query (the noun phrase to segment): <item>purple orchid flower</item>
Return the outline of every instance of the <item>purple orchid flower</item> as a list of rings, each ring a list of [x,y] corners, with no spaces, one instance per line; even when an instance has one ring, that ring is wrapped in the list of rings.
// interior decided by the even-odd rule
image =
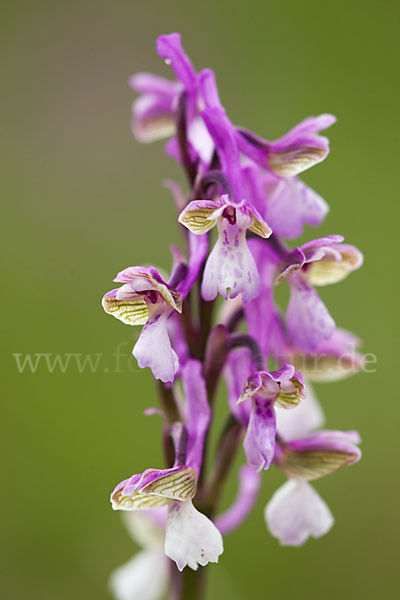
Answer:
[[[289,277],[293,272],[300,271],[304,279],[311,285],[321,286],[338,282],[344,279],[352,271],[361,267],[363,262],[363,255],[356,247],[346,244],[342,244],[344,237],[339,235],[330,235],[305,243],[300,247],[289,253],[285,259],[286,265],[284,265],[278,277],[277,281]]]
[[[135,475],[117,485],[111,495],[111,502],[115,510],[142,510],[166,505],[168,510],[166,526],[164,553],[175,562],[180,571],[187,565],[196,571],[199,565],[205,566],[208,562],[218,562],[218,557],[223,551],[222,537],[215,525],[204,515],[195,509],[191,500],[196,496],[197,480],[201,470],[204,439],[210,419],[210,409],[208,404],[205,383],[201,375],[201,363],[191,359],[185,366],[183,373],[184,397],[183,415],[185,426],[176,426],[173,433],[175,444],[176,461],[174,467],[167,469],[149,469],[140,474]],[[181,439],[185,440],[182,457]],[[182,459],[185,464],[179,466]]]
[[[193,233],[201,236],[216,225],[218,229],[218,239],[207,261],[202,282],[202,295],[205,300],[213,300],[219,292],[223,298],[234,298],[241,293],[244,305],[259,294],[260,283],[256,265],[246,242],[246,233],[247,229],[266,239],[272,232],[254,208],[244,200],[238,204],[231,202],[227,195],[222,195],[220,202],[205,200],[195,200],[189,203],[179,216],[179,221]]]
[[[238,404],[251,400],[251,410],[246,434],[244,442],[244,447],[248,463],[253,468],[258,471],[267,470],[270,466],[275,454],[276,420],[274,407],[275,402],[284,408],[294,408],[306,394],[303,378],[292,365],[285,364],[281,369],[271,372],[263,371],[256,373],[248,378],[238,400]]]
[[[210,162],[214,148],[212,140],[199,114],[201,101],[198,89],[198,76],[190,60],[183,49],[181,43],[181,37],[177,32],[172,34],[160,36],[157,40],[157,52],[174,71],[176,81],[171,81],[161,77],[147,73],[140,73],[131,77],[129,81],[131,87],[141,95],[134,102],[132,108],[133,117],[132,126],[135,137],[142,142],[150,142],[167,137],[171,138],[166,147],[167,154],[171,155],[179,163],[181,159],[178,141],[176,137],[179,106],[179,100],[185,93],[185,112],[184,117],[189,148],[189,153],[194,160],[198,159],[207,166]]]
[[[324,114],[317,117],[309,117],[297,125],[281,138],[273,142],[265,140],[245,129],[238,130],[237,137],[240,150],[247,156],[260,166],[284,177],[291,177],[309,168],[325,159],[329,151],[329,142],[327,138],[317,135],[319,131],[326,129],[336,122],[336,118],[329,114]]]
[[[176,128],[176,122],[175,117],[178,99],[181,88],[179,84],[149,73],[139,73],[132,76],[129,80],[130,87],[141,95],[134,102],[132,106],[132,130],[137,140],[141,142],[151,142],[174,135]]]
[[[182,301],[181,294],[169,286],[161,277],[156,269],[143,267],[129,267],[118,274],[114,281],[125,284],[119,288],[110,291],[103,297],[102,304],[106,312],[113,315],[124,323],[130,325],[145,325],[133,350],[133,354],[141,368],[150,367],[156,379],[160,379],[164,382],[172,382],[178,369],[178,358],[170,343],[167,330],[167,319],[173,311],[182,312]]]

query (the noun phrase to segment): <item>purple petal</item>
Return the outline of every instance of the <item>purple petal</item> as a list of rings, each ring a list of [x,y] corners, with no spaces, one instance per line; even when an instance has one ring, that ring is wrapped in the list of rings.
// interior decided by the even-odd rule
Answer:
[[[171,99],[177,95],[179,91],[179,85],[175,82],[169,80],[163,77],[151,73],[142,72],[132,75],[129,79],[129,86],[135,91],[141,94],[163,97]]]
[[[182,325],[181,319],[177,313],[173,313],[168,319],[167,324],[168,332],[172,347],[173,347],[178,357],[179,361],[179,366],[181,370],[186,363],[190,355],[188,346],[186,340]]]
[[[186,463],[194,469],[198,476],[200,473],[202,460],[204,440],[208,427],[211,413],[209,407],[205,382],[202,376],[202,365],[199,361],[193,360],[189,360],[184,367],[182,375],[185,404],[185,419],[189,436],[188,443]]]
[[[340,451],[346,447],[351,453],[359,454],[359,449],[355,445],[361,444],[361,438],[359,432],[354,430],[345,431],[335,430],[321,430],[307,437],[289,443],[289,447],[296,451],[319,450],[323,451],[329,449],[333,451],[335,450]]]
[[[115,282],[122,283],[131,283],[133,291],[141,292],[145,290],[154,289],[152,286],[152,281],[154,280],[165,285],[167,285],[165,281],[161,277],[156,269],[139,266],[134,267],[129,267],[118,273],[114,280]]]
[[[199,84],[199,88],[201,96],[206,108],[219,108],[224,110],[219,97],[218,89],[216,84],[215,73],[209,69],[205,69],[200,71],[198,75]]]
[[[335,118],[330,115],[321,115],[318,117],[311,117],[305,120],[294,128],[284,136],[278,140],[269,144],[267,161],[270,168],[281,176],[290,177],[294,176],[324,159],[327,155],[329,151],[329,143],[327,138],[315,134],[321,129],[325,129],[335,122]]]
[[[161,277],[156,269],[152,267],[150,268],[139,266],[141,267],[129,267],[120,272],[113,281],[126,283],[126,286],[122,286],[117,293],[117,298],[123,299],[128,292],[142,293],[147,292],[158,292],[154,297],[144,293],[144,299],[149,300],[149,305],[154,304],[161,299],[175,310],[181,313],[182,307],[182,299],[180,293],[169,286]]]
[[[153,142],[174,135],[176,130],[174,108],[172,100],[163,97],[147,96],[140,96],[132,105],[132,130],[137,140],[141,142]]]
[[[314,289],[307,284],[302,278],[293,275],[290,280],[291,294],[286,316],[286,323],[289,336],[296,347],[304,351],[313,351],[325,340],[329,339],[335,328],[335,324],[333,320],[325,306]]]
[[[297,178],[281,179],[267,174],[265,179],[266,199],[266,209],[263,215],[275,234],[284,238],[291,239],[298,238],[303,232],[304,225],[318,226],[324,219],[329,209],[328,205],[319,195]]]
[[[244,447],[248,465],[257,471],[268,469],[273,459],[275,450],[276,420],[272,402],[258,397],[255,397],[252,402],[252,406],[249,423],[244,442]]]
[[[272,351],[278,355],[284,354],[287,346],[284,330],[281,317],[275,305],[273,296],[274,280],[276,265],[279,259],[269,246],[260,240],[254,239],[250,239],[248,243],[249,247],[256,262],[261,283],[261,288],[258,296],[245,306],[245,315],[249,334],[256,339],[266,357]]]
[[[228,178],[230,182],[235,195],[235,201],[239,202],[243,199],[242,191],[241,167],[239,157],[239,151],[236,140],[236,130],[228,118],[219,100],[215,84],[215,76],[213,72],[209,70],[205,70],[199,74],[199,86],[200,92],[207,107],[200,113],[214,142],[221,164],[222,169]]]
[[[180,294],[184,300],[197,279],[206,257],[208,250],[208,239],[207,235],[196,235],[189,232],[189,261],[187,275],[177,287],[177,290]]]
[[[224,369],[224,375],[227,386],[229,407],[237,420],[245,426],[247,426],[250,419],[251,403],[242,403],[238,405],[237,402],[242,391],[243,387],[253,368],[251,354],[247,348],[239,348],[230,353]]]
[[[241,172],[238,149],[236,143],[233,126],[222,109],[216,108],[209,108],[202,111],[201,115],[214,142],[221,164],[221,168],[230,182],[235,196],[234,201],[238,202],[242,200],[242,189]]]
[[[264,168],[269,168],[280,176],[292,177],[324,159],[329,151],[329,143],[327,138],[317,135],[317,132],[330,126],[336,121],[332,115],[321,115],[317,117],[309,117],[295,127],[284,136],[274,142],[270,142],[261,138],[253,133],[242,129],[237,131],[237,140],[240,151]]]
[[[340,235],[327,235],[327,236],[309,241],[301,246],[301,250],[304,252],[305,258],[307,262],[311,262],[320,258],[324,254],[324,250],[321,254],[320,250],[331,247],[343,242],[344,237]]]
[[[165,60],[172,68],[178,81],[180,81],[187,90],[191,90],[195,88],[196,84],[196,73],[190,60],[184,51],[181,44],[181,36],[177,33],[173,33],[168,35],[159,36],[156,42],[156,46],[159,56]]]
[[[250,513],[254,506],[257,499],[261,481],[260,474],[244,464],[239,471],[239,489],[236,497],[232,505],[223,513],[215,519],[215,523],[220,532],[224,535],[231,532],[240,526]]]
[[[360,370],[363,364],[363,357],[357,350],[360,343],[359,339],[351,333],[341,329],[335,329],[330,338],[321,342],[315,350],[311,353],[304,353],[293,351],[288,354],[288,359],[294,362],[307,378],[313,381],[321,381],[328,382],[340,380],[350,376]]]

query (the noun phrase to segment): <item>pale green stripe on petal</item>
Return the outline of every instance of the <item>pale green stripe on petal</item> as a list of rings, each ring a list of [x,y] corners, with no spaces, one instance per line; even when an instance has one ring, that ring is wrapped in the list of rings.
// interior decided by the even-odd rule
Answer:
[[[257,235],[263,238],[267,238],[272,234],[272,230],[268,225],[267,223],[259,221],[258,219],[254,218],[254,222],[250,228],[248,229]]]
[[[138,493],[136,493],[132,496],[123,496],[121,491],[115,495],[114,500],[114,508],[121,510],[145,510],[154,508],[159,507],[165,505],[168,501],[168,499],[164,497],[150,495]]]
[[[149,484],[140,490],[142,494],[149,494],[166,498],[182,501],[193,498],[196,492],[197,484],[197,476],[195,471],[192,468],[188,467],[186,469],[182,469],[166,477],[161,478]]]
[[[283,472],[290,478],[295,478],[308,480],[312,480],[329,474],[353,462],[348,453],[340,452],[327,452],[321,451],[299,452],[294,452],[290,450],[285,450],[279,465]]]
[[[181,213],[179,216],[179,222],[186,227],[193,233],[199,235],[206,233],[213,228],[217,219],[212,216],[217,211],[218,207],[217,203],[209,202],[207,207],[207,202],[202,203],[202,206],[198,206],[199,202],[194,201],[189,204]]]
[[[122,300],[117,300],[114,294],[110,293],[105,295],[102,301],[103,308],[107,313],[112,315],[126,324],[131,325],[144,325],[148,319],[148,309],[147,304],[141,296],[132,294],[130,297],[125,298]]]
[[[295,148],[282,152],[271,153],[268,159],[268,166],[277,174],[284,177],[292,177],[311,167],[312,166],[323,159],[326,155],[326,150],[321,148],[309,146]]]

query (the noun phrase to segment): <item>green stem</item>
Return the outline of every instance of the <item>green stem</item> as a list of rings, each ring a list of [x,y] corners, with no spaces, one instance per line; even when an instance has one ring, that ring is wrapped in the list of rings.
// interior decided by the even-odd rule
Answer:
[[[179,600],[204,600],[205,596],[207,567],[201,567],[196,571],[189,568],[185,568],[181,575],[181,586]]]

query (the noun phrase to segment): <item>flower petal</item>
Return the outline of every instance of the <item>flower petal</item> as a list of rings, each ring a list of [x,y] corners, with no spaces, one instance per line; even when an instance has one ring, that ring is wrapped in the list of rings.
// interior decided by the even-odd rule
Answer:
[[[249,226],[249,230],[262,238],[268,238],[272,234],[272,230],[269,226],[264,220],[258,211],[254,207],[249,204],[245,205],[254,219],[253,224]]]
[[[320,428],[324,422],[324,415],[316,397],[310,385],[307,380],[307,396],[292,410],[286,410],[278,406],[275,407],[278,433],[286,440],[292,440],[303,437]]]
[[[355,443],[359,443],[359,436],[355,437],[354,432],[326,431],[316,433],[309,437],[290,442],[284,447],[282,452],[279,457],[278,464],[287,476],[299,479],[312,480],[329,474],[345,466],[349,466],[358,461],[361,457],[361,452]]]
[[[265,186],[266,208],[264,216],[274,233],[284,238],[291,239],[297,238],[302,234],[305,225],[317,226],[322,222],[329,210],[327,203],[313,190],[304,184],[300,179],[296,178],[283,179],[267,174],[265,177]]]
[[[149,313],[147,304],[142,295],[134,293],[124,296],[124,299],[117,299],[118,288],[106,293],[102,300],[102,306],[107,313],[112,315],[126,324],[131,325],[142,325],[147,322]]]
[[[128,267],[119,273],[113,281],[117,282],[129,284],[130,288],[132,292],[141,293],[148,291],[157,291],[165,301],[175,310],[182,312],[182,299],[180,293],[168,286],[168,285],[162,278],[156,269],[139,266],[137,267]]]
[[[317,285],[322,286],[338,282],[344,279],[354,270],[360,268],[363,262],[363,255],[356,247],[346,244],[341,244],[332,248],[337,252],[326,252],[324,256],[319,260],[312,262],[307,266],[306,275],[307,281],[312,285]]]
[[[208,301],[213,300],[219,292],[224,299],[234,298],[241,293],[243,306],[258,295],[260,287],[260,280],[254,259],[246,243],[245,230],[234,224],[230,225],[224,217],[222,223],[218,223],[219,233],[217,241],[206,262],[201,289],[203,298]]]
[[[184,466],[180,466],[169,469],[156,470],[158,469],[148,469],[141,474],[137,474],[117,485],[111,495],[112,506],[114,510],[136,510],[152,508],[166,504],[171,500],[176,500],[183,501],[193,497],[196,493],[197,479],[196,474],[190,467]]]
[[[244,386],[241,394],[238,400],[238,404],[247,400],[256,395],[270,400],[279,404],[285,408],[293,408],[306,396],[306,392],[302,375],[291,365],[286,364],[280,369],[272,372],[262,371],[254,374],[248,378]]]
[[[239,491],[232,505],[223,513],[216,518],[215,523],[220,532],[224,535],[232,531],[241,525],[254,506],[258,495],[261,481],[260,474],[244,464],[240,469],[239,474]]]
[[[205,233],[214,227],[216,223],[216,217],[213,219],[213,215],[220,207],[220,203],[207,200],[194,200],[188,204],[180,214],[178,219],[180,223],[189,229],[193,233],[198,235]]]
[[[126,511],[122,513],[122,520],[132,539],[140,546],[146,549],[153,550],[159,550],[163,548],[165,533],[165,527],[167,512],[167,506],[161,506],[163,507],[147,510],[137,511]]]
[[[328,340],[324,341],[311,353],[304,353],[293,351],[293,354],[289,353],[288,358],[309,380],[319,382],[329,382],[341,380],[352,375],[360,370],[363,364],[363,357],[357,350],[361,340],[349,332],[341,329],[335,329],[332,335]]]
[[[149,469],[144,472],[138,486],[139,493],[144,494],[149,494],[164,497],[175,500],[184,501],[195,496],[197,485],[197,474],[192,468],[185,465],[163,470]]]
[[[129,86],[135,91],[140,94],[171,98],[179,92],[180,87],[177,83],[163,77],[147,72],[138,72],[131,76],[128,81]]]
[[[309,537],[319,538],[330,530],[334,523],[334,519],[327,505],[314,489],[307,482],[291,479],[276,491],[267,505],[265,511],[265,519],[268,527],[273,536],[279,539],[281,545],[298,546],[304,544]]]
[[[112,508],[115,510],[146,510],[162,506],[168,503],[168,499],[164,497],[145,495],[140,494],[137,489],[137,485],[140,479],[141,474],[133,476],[129,479],[123,481],[115,487],[111,495]]]
[[[196,85],[196,74],[192,64],[182,47],[180,34],[176,33],[171,33],[171,34],[159,36],[156,42],[156,46],[159,56],[165,60],[172,68],[178,81],[180,81],[188,91]]]
[[[191,288],[197,280],[198,276],[206,258],[208,250],[208,240],[206,235],[196,235],[189,232],[189,258],[188,269],[186,277],[178,284],[177,289],[181,295],[182,299],[185,299]]]
[[[185,419],[189,436],[187,452],[186,464],[193,468],[199,476],[202,460],[204,440],[210,420],[211,413],[207,395],[206,385],[202,375],[202,365],[199,361],[191,359],[186,364],[183,370],[182,377],[185,402]]]
[[[246,348],[238,348],[230,353],[226,362],[224,370],[224,374],[227,386],[228,394],[228,401],[230,409],[233,414],[238,421],[247,427],[250,417],[251,403],[242,403],[238,404],[238,399],[249,375],[252,370],[252,360],[250,351]]]
[[[215,81],[215,75],[210,69],[205,69],[199,73],[198,83],[201,96],[205,104],[205,109],[201,112],[201,116],[215,145],[215,148],[220,161],[222,170],[228,178],[232,186],[235,197],[231,199],[239,203],[242,199],[242,188],[241,167],[238,148],[236,138],[236,130],[227,116],[225,111],[220,102]]]
[[[162,552],[158,551],[142,551],[133,556],[128,562],[115,570],[112,574],[110,580],[110,591],[117,600],[162,600],[167,590],[168,578],[168,564]]]
[[[319,297],[316,291],[303,279],[299,276],[292,275],[290,279],[291,295],[287,310],[286,319],[288,333],[291,340],[298,349],[306,351],[312,351],[316,349],[320,343],[330,338],[335,328],[335,324],[324,304]]]
[[[167,329],[167,321],[168,315],[165,310],[148,321],[142,330],[138,340],[132,352],[138,362],[140,368],[150,367],[155,378],[165,382],[173,382],[176,373],[179,367],[179,361],[176,352],[172,349]]]
[[[329,143],[328,139],[322,136],[316,135],[317,132],[330,126],[337,120],[331,115],[320,115],[317,117],[310,117],[304,120],[290,131],[284,136],[278,140],[269,144],[269,150],[267,160],[269,168],[281,176],[287,177],[291,177],[298,174],[324,159],[327,155],[329,151]]]
[[[223,551],[223,542],[221,534],[211,520],[195,509],[190,499],[189,500],[181,503],[175,503],[169,507],[167,521],[165,543],[164,549],[165,553],[171,560],[175,561],[179,570],[182,571],[186,565],[197,571],[198,565],[204,566],[210,562],[218,562],[219,557]]]
[[[132,130],[136,139],[140,142],[145,143],[149,143],[169,137],[175,134],[176,128],[175,117],[171,100],[166,98],[148,95],[144,95],[136,99],[132,105]]]
[[[259,397],[255,397],[252,402],[252,406],[249,423],[244,441],[244,448],[248,465],[257,471],[268,469],[274,456],[275,448],[276,420],[273,405],[270,401]]]

